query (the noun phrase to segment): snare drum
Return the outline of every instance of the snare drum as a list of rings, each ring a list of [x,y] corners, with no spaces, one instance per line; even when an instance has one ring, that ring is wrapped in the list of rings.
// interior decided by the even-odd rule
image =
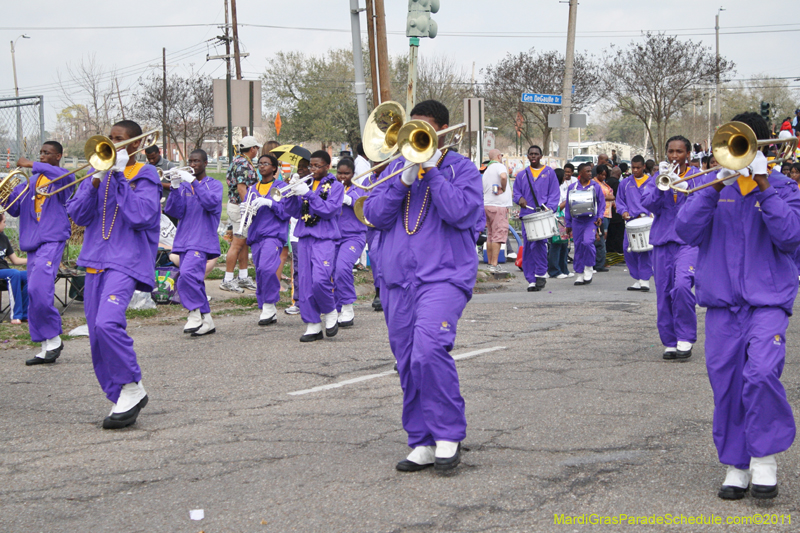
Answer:
[[[642,217],[630,221],[626,223],[626,231],[628,238],[628,251],[639,253],[643,252],[647,252],[653,249],[653,246],[649,244],[649,236],[653,220],[651,217]]]
[[[527,241],[538,241],[550,238],[558,234],[557,218],[555,212],[547,210],[531,213],[521,218],[524,225],[526,237]]]
[[[590,189],[582,190],[572,189],[569,193],[569,207],[571,216],[577,218],[589,215],[593,216],[596,212],[596,199],[594,186],[589,188]]]

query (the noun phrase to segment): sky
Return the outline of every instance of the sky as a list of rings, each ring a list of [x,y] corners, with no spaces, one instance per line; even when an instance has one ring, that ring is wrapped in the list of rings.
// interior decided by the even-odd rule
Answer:
[[[136,86],[138,77],[161,73],[162,47],[166,47],[169,72],[185,73],[193,69],[220,78],[224,76],[223,61],[206,61],[206,55],[224,54],[224,47],[212,43],[224,20],[224,0],[174,0],[127,2],[103,2],[79,0],[28,0],[24,2],[5,2],[0,27],[0,42],[5,41],[5,53],[0,49],[0,97],[14,96],[10,42],[23,33],[31,38],[16,40],[16,68],[21,96],[44,94],[46,128],[53,130],[56,113],[66,106],[57,77],[68,80],[68,69],[91,57],[106,70],[116,68],[123,96]],[[667,0],[582,0],[578,7],[576,49],[602,56],[611,44],[621,46],[641,38],[642,30],[663,31],[701,42],[714,49],[714,19],[720,7],[720,53],[736,63],[736,80],[758,74],[779,77],[800,78],[800,56],[794,53],[800,40],[800,11],[789,7],[795,0],[759,0],[756,12],[750,0]],[[441,10],[432,16],[440,28],[436,39],[421,39],[420,56],[439,54],[451,57],[470,74],[475,63],[476,77],[480,80],[480,69],[503,58],[506,54],[535,49],[565,51],[568,8],[567,0],[441,0]],[[245,78],[254,79],[263,74],[267,58],[279,51],[298,51],[315,55],[332,48],[351,47],[349,0],[312,0],[274,1],[237,0],[242,50],[251,53],[242,63]],[[385,0],[390,56],[408,53],[408,40],[405,35],[407,0]],[[361,14],[361,27],[366,41],[365,13]]]

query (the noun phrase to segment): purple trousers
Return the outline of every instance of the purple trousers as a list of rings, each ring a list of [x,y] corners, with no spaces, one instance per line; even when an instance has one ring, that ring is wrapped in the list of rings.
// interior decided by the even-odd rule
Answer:
[[[335,272],[334,270],[335,299],[337,311],[341,311],[342,306],[351,304],[357,300],[354,282],[353,267],[360,257],[365,247],[365,237],[362,235],[357,237],[344,239],[337,242],[335,248]]]
[[[675,347],[678,341],[696,342],[697,336],[696,300],[692,288],[694,283],[698,252],[696,247],[669,242],[663,245],[658,245],[651,251],[653,263],[657,296],[657,324],[662,344],[667,347]]]
[[[524,226],[523,229],[524,244],[522,265],[525,278],[530,283],[535,282],[537,277],[547,277],[547,240],[532,241],[528,241],[525,236]]]
[[[188,251],[180,254],[180,275],[177,282],[177,291],[180,297],[181,304],[188,310],[191,311],[199,309],[202,314],[210,313],[210,308],[205,289],[205,271],[208,258],[206,253],[197,251]]]
[[[369,261],[372,272],[375,288],[379,290],[380,284],[380,277],[381,275],[379,259],[380,251],[380,236],[377,235],[372,238],[371,243],[368,238],[369,247],[368,252]],[[369,231],[368,236],[369,238]]]
[[[280,266],[280,256],[283,246],[283,240],[276,238],[265,238],[255,242],[251,245],[252,257],[255,266],[257,286],[256,295],[259,309],[265,304],[276,304],[280,299],[280,283],[277,272]],[[296,252],[295,246],[292,253]]]
[[[55,286],[55,281],[66,242],[43,243],[37,250],[27,252],[28,261],[27,266],[28,276],[27,287],[29,303],[28,312],[29,328],[32,342],[41,342],[59,335],[63,333],[61,317],[54,304]]]
[[[595,235],[596,237],[597,227],[590,216],[585,218],[572,218],[572,233],[575,249],[573,261],[573,269],[576,274],[583,274],[586,267],[594,267],[596,260]]]
[[[461,290],[446,282],[411,286],[406,289],[382,287],[381,298],[387,323],[390,345],[397,362],[397,367],[404,396],[402,420],[410,447],[435,445],[436,440],[459,442],[466,437],[465,403],[460,393],[459,380],[455,362],[449,353],[453,346],[456,335],[457,323],[468,301],[467,295]]]
[[[118,400],[123,385],[141,380],[142,376],[133,347],[133,341],[127,333],[126,310],[137,284],[135,280],[123,273],[113,270],[106,270],[96,274],[85,274],[84,306],[89,332],[92,361],[97,378],[108,399],[114,403]]]
[[[750,458],[775,454],[787,450],[793,442],[796,432],[792,410],[780,379],[784,365],[786,347],[785,334],[788,324],[788,315],[781,308],[708,308],[705,321],[706,325],[705,357],[709,378],[714,396],[713,436],[720,462],[745,470],[749,468]]]
[[[301,253],[298,259],[299,306],[303,323],[320,323],[322,314],[330,313],[335,310],[334,286],[333,280],[335,253],[335,241],[327,239],[318,239],[310,236],[300,237]]]
[[[649,280],[653,275],[653,271],[651,259],[651,255],[652,251],[648,252],[632,252],[627,250],[629,245],[627,233],[625,232],[623,246],[625,262],[632,278],[636,280]]]

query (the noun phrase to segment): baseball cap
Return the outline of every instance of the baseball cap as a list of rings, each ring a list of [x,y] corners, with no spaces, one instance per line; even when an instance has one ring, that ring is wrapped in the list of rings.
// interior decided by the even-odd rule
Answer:
[[[249,149],[253,147],[257,147],[261,144],[252,136],[246,136],[241,139],[238,145],[241,149]]]

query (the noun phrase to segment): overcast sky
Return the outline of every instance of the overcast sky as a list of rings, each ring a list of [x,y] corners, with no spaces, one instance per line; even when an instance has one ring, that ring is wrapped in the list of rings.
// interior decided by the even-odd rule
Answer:
[[[65,106],[56,74],[67,80],[67,68],[94,54],[98,64],[108,69],[116,66],[122,90],[133,87],[140,76],[161,70],[161,49],[166,46],[169,71],[186,72],[192,66],[215,77],[224,77],[223,61],[206,62],[206,54],[222,54],[225,49],[207,41],[222,32],[216,25],[224,22],[223,0],[181,0],[122,2],[31,0],[14,2],[5,0],[0,25],[0,35],[6,43],[4,53],[0,51],[0,96],[13,96],[14,85],[9,42],[24,32],[32,38],[17,41],[16,63],[21,96],[45,94],[47,127],[52,130],[56,112]],[[714,48],[714,18],[720,5],[726,9],[720,15],[720,52],[736,63],[736,79],[758,74],[800,77],[800,57],[795,52],[800,42],[800,17],[795,0],[723,0],[713,2],[706,0],[582,0],[578,8],[576,48],[600,55],[610,44],[623,45],[638,37],[643,30],[661,30],[703,43]],[[441,11],[433,16],[439,25],[439,37],[421,40],[420,55],[441,54],[451,56],[470,73],[474,61],[478,78],[480,69],[506,55],[532,48],[565,51],[568,3],[555,0],[441,0]],[[351,47],[349,0],[273,1],[237,0],[242,48],[251,55],[243,61],[244,76],[252,79],[264,73],[265,59],[278,51],[296,50],[313,54],[332,48]],[[389,54],[408,53],[408,39],[404,36],[407,0],[386,0]],[[151,25],[196,25],[160,29]],[[362,30],[366,33],[365,14],[361,14]],[[280,30],[252,25],[282,26]]]

